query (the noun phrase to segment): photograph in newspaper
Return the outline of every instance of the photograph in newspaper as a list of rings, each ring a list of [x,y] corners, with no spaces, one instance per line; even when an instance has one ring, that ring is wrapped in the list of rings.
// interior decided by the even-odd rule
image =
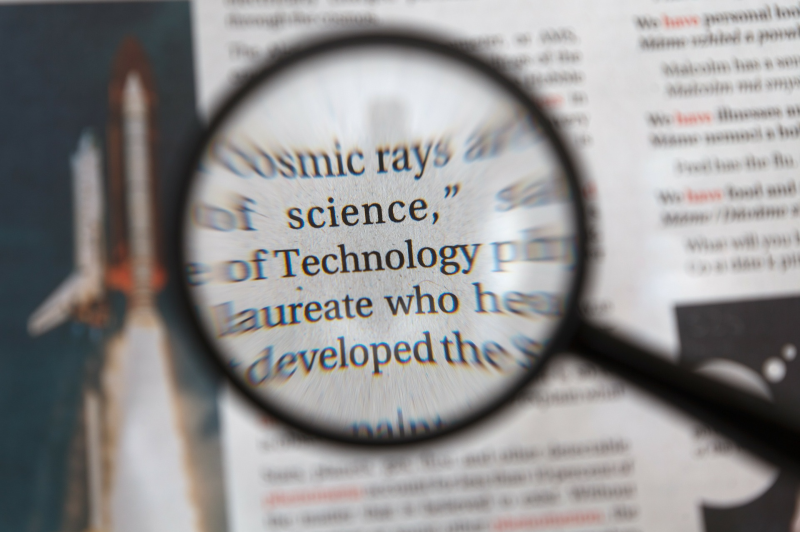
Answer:
[[[188,529],[224,527],[216,408],[214,401],[215,380],[202,363],[169,301],[174,284],[165,268],[166,206],[173,199],[186,142],[196,125],[191,17],[188,2],[152,2],[135,4],[0,5],[0,88],[3,123],[0,145],[0,171],[6,184],[0,201],[2,324],[3,419],[13,437],[3,439],[3,457],[14,463],[3,467],[1,524],[8,529]]]

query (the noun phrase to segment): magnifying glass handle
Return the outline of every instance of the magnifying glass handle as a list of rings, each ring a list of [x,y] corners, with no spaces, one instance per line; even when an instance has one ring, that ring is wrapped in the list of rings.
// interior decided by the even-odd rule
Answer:
[[[658,357],[619,339],[596,327],[581,321],[570,349],[614,373],[619,375],[647,391],[664,399],[705,423],[740,446],[781,467],[790,468],[800,473],[800,432],[791,417],[781,412],[771,403],[718,381],[703,377],[680,365]]]

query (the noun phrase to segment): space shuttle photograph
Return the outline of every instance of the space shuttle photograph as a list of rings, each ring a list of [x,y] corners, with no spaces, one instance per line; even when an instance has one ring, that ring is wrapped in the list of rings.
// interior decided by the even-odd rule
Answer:
[[[16,285],[21,295],[15,313],[29,312],[16,320],[13,341],[4,348],[19,367],[1,369],[23,380],[38,368],[41,375],[26,386],[14,415],[31,434],[44,435],[48,446],[37,448],[21,440],[17,444],[31,448],[31,476],[20,475],[19,490],[30,502],[19,507],[19,529],[167,530],[218,529],[224,523],[219,503],[221,487],[205,481],[210,471],[219,479],[219,443],[213,389],[215,382],[203,372],[169,305],[170,286],[164,260],[166,200],[177,185],[180,145],[195,122],[189,5],[183,2],[70,6],[61,18],[55,5],[0,7],[5,15],[18,18],[22,29],[43,24],[24,25],[25,20],[42,16],[51,25],[63,26],[78,18],[116,23],[119,31],[107,33],[104,44],[85,41],[77,33],[42,71],[42,78],[67,78],[61,88],[41,86],[42,103],[33,118],[18,111],[18,121],[49,122],[50,142],[46,168],[34,169],[42,160],[20,152],[28,141],[20,136],[10,141],[17,147],[17,163],[5,164],[7,172],[24,171],[40,181],[15,194],[18,207],[5,210],[5,217],[28,211],[46,189],[57,205],[38,205],[38,216],[26,222],[21,216],[9,223],[27,227],[37,259],[3,275],[19,277],[19,284],[3,283],[4,296],[13,298],[9,288]],[[16,39],[17,49],[32,46],[21,33],[0,35],[0,45]],[[62,366],[51,369],[62,390],[47,390],[48,358]],[[71,373],[70,390],[64,390],[64,372]],[[169,53],[154,54],[153,49],[166,46]],[[25,522],[34,515],[40,524]]]
[[[31,316],[28,331],[36,337],[70,319],[96,327],[104,325],[106,318],[106,284],[126,293],[126,308],[122,330],[109,342],[97,389],[86,391],[85,408],[92,524],[101,529],[142,529],[151,525],[144,521],[149,511],[162,518],[164,529],[194,529],[197,509],[192,500],[184,433],[176,399],[175,383],[164,324],[155,305],[155,294],[163,288],[165,274],[156,254],[156,207],[151,147],[154,136],[149,116],[156,91],[145,87],[147,65],[139,44],[131,38],[123,42],[118,59],[126,68],[117,68],[110,85],[112,125],[110,139],[118,143],[112,150],[121,164],[121,179],[114,183],[119,190],[112,209],[106,209],[103,192],[102,155],[92,132],[83,133],[71,160],[75,232],[75,270]],[[104,229],[108,212],[126,213],[125,233],[112,246],[122,257],[119,263],[106,269]]]

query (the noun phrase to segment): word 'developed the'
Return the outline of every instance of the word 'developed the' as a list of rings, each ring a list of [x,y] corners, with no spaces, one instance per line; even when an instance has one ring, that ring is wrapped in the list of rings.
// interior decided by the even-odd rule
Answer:
[[[397,365],[400,369],[412,363],[419,365],[445,365],[485,371],[506,372],[513,366],[527,363],[497,342],[489,340],[480,344],[468,339],[460,331],[455,330],[443,335],[439,341],[433,340],[430,331],[421,332],[419,340],[379,341],[357,343],[350,346],[344,336],[339,336],[333,346],[319,347],[296,350],[277,355],[272,345],[266,347],[259,358],[248,367],[246,376],[251,385],[259,385],[271,380],[286,380],[298,374],[307,376],[313,372],[323,372],[364,369],[376,376],[382,375],[389,364]]]

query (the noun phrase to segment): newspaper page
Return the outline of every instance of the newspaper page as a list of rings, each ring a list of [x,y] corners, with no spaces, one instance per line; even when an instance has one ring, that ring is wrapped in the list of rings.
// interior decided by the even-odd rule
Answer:
[[[165,271],[166,231],[192,132],[257,67],[312,39],[341,32],[388,27],[425,31],[483,57],[533,91],[577,156],[592,224],[593,285],[582,307],[586,315],[710,376],[723,377],[781,405],[798,405],[797,273],[800,262],[797,187],[800,135],[800,4],[795,0],[617,1],[563,0],[202,0],[130,2],[0,2],[0,117],[0,172],[6,185],[0,200],[1,410],[11,438],[3,441],[0,519],[5,529],[237,530],[418,529],[464,530],[653,529],[717,530],[798,529],[798,480],[745,454],[713,432],[573,355],[558,356],[540,380],[492,418],[459,435],[423,447],[382,451],[348,448],[312,439],[272,422],[215,381],[174,303],[175,282]]]
[[[702,2],[643,2],[436,0],[229,0],[195,4],[197,84],[201,113],[210,114],[229,91],[263,63],[313,38],[344,31],[388,27],[428,31],[486,59],[533,91],[579,159],[592,221],[593,286],[583,306],[586,315],[633,337],[670,358],[683,358],[703,373],[732,381],[778,403],[795,401],[797,335],[790,319],[796,309],[798,250],[797,207],[798,119],[800,3],[717,0]],[[222,393],[221,406],[229,518],[232,529],[434,529],[438,530],[613,529],[796,529],[797,480],[747,456],[701,426],[577,358],[564,356],[510,408],[461,436],[417,449],[379,452],[347,449],[295,434],[253,412],[231,392]]]

